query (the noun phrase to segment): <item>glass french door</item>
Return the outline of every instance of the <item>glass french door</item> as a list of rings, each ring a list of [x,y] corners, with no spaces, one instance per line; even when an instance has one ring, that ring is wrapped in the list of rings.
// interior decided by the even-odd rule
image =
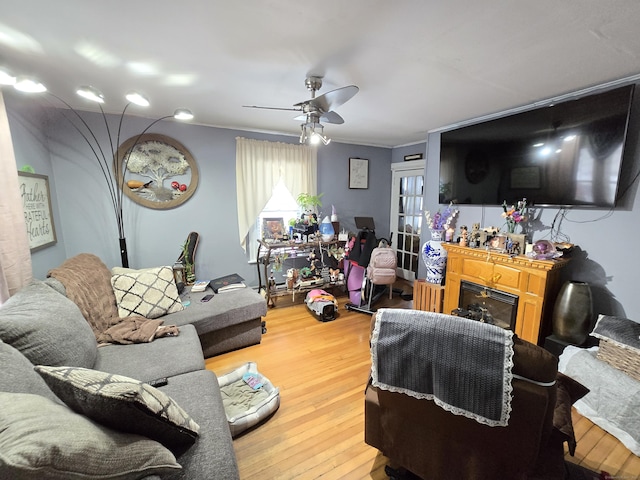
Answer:
[[[390,230],[393,238],[393,246],[397,253],[397,276],[413,282],[417,278],[418,264],[420,257],[420,240],[423,218],[423,204],[425,165],[425,160],[418,160],[399,163],[392,163],[392,196]]]

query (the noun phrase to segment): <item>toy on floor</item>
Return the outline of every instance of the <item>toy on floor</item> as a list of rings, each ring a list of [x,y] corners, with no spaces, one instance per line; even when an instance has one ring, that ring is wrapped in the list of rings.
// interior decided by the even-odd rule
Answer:
[[[338,303],[335,296],[321,289],[313,289],[306,294],[305,302],[310,311],[316,315],[320,321],[325,322],[330,321],[335,319],[338,308]]]

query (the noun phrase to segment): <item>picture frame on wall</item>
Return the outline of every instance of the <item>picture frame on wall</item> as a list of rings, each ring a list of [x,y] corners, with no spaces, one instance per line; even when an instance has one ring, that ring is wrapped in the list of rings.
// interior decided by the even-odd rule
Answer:
[[[369,161],[368,159],[354,158],[349,158],[349,189],[368,189],[368,165]]]
[[[19,189],[22,201],[30,249],[33,252],[48,247],[57,243],[57,240],[51,205],[51,199],[48,178],[46,175],[18,171]]]

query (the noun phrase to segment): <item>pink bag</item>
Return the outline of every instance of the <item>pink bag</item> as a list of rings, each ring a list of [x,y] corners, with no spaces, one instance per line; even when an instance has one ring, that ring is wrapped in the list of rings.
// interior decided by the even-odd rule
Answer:
[[[386,285],[393,284],[396,279],[396,271],[397,263],[396,254],[392,248],[388,247],[376,247],[372,252],[369,264],[367,268],[367,276],[372,283],[376,285]]]

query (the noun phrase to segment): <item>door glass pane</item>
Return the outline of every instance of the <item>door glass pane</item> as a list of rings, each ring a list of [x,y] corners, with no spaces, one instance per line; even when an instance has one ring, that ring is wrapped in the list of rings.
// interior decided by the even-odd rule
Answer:
[[[406,170],[394,173],[394,193],[398,198],[393,200],[391,205],[397,205],[397,209],[393,215],[397,215],[396,219],[391,221],[391,225],[396,224],[395,240],[394,245],[397,251],[398,269],[398,275],[405,279],[414,280],[417,276],[420,254],[420,233],[422,224],[424,179],[423,168],[418,167],[414,170]]]

